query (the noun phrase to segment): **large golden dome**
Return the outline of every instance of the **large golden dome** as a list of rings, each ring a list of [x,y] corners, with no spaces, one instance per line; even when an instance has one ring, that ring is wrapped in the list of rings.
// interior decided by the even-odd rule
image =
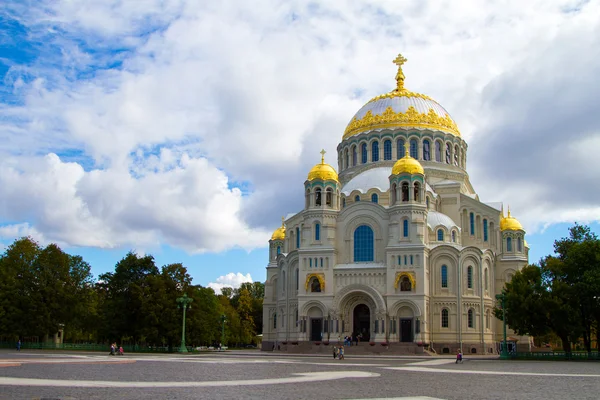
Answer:
[[[322,157],[321,162],[313,167],[310,171],[307,179],[310,181],[317,179],[324,180],[332,180],[338,182],[338,175],[334,168],[331,165],[324,163],[324,157],[325,151],[323,150],[321,151]]]
[[[398,175],[403,173],[414,174],[424,174],[424,170],[419,161],[413,158],[409,154],[408,147],[407,147],[405,156],[401,159],[397,160],[392,169],[392,175]]]
[[[402,71],[402,66],[407,60],[400,55],[393,62],[398,65],[398,72],[396,76],[397,87],[391,92],[374,97],[357,112],[345,130],[343,137],[345,139],[364,132],[389,128],[416,129],[420,130],[427,129],[452,134],[460,137],[460,133],[456,124],[445,109],[436,101],[425,95],[412,92],[404,88],[404,75]]]
[[[508,210],[508,214],[507,217],[502,217],[500,221],[500,227],[501,231],[505,231],[508,230],[512,231],[521,230],[525,231],[524,230],[520,222],[515,218],[511,216],[510,210]]]
[[[282,216],[282,223],[281,227],[277,228],[272,235],[271,240],[284,240],[286,236],[286,229],[284,225],[284,219]]]

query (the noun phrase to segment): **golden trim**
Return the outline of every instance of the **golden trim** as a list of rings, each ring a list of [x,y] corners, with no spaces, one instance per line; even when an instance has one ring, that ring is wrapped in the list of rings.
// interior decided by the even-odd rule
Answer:
[[[444,117],[441,117],[431,108],[427,114],[418,112],[413,106],[410,106],[405,113],[401,112],[396,113],[389,105],[382,114],[374,115],[370,109],[361,119],[354,118],[348,125],[343,136],[343,140],[347,138],[368,130],[396,127],[407,127],[433,129],[449,133],[454,135],[460,137],[460,133],[456,124],[447,113]]]
[[[308,290],[309,284],[312,278],[315,277],[318,279],[320,286],[321,292],[323,292],[325,288],[325,281],[324,274],[322,273],[312,273],[307,275],[305,283],[305,290]]]
[[[418,98],[426,100],[436,101],[430,97],[426,95],[410,91],[406,89],[402,90],[394,90],[388,93],[382,94],[375,97],[370,100],[367,104],[382,99],[399,97]]]
[[[395,279],[394,288],[397,289],[401,278],[405,276],[408,277],[411,282],[412,290],[416,289],[416,281],[412,273],[406,272],[398,272],[396,275]]]

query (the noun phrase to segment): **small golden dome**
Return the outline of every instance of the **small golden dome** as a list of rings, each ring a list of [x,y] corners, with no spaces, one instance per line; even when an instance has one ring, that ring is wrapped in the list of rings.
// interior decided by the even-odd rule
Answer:
[[[325,180],[332,180],[338,182],[338,175],[334,168],[331,165],[324,163],[324,154],[326,153],[323,149],[321,152],[322,158],[321,162],[313,167],[310,171],[308,175],[308,180],[311,181],[316,179]]]
[[[406,152],[405,156],[397,161],[394,165],[392,169],[392,175],[398,175],[403,173],[414,174],[424,174],[424,170],[419,161],[413,158],[409,154],[408,143],[406,147]]]
[[[518,230],[524,230],[520,222],[515,218],[511,216],[510,210],[509,208],[507,217],[502,217],[500,223],[500,227],[501,231],[509,230],[513,231]]]
[[[282,217],[282,223],[281,227],[277,228],[272,235],[271,240],[284,240],[286,236],[286,229],[284,225],[284,217]]]

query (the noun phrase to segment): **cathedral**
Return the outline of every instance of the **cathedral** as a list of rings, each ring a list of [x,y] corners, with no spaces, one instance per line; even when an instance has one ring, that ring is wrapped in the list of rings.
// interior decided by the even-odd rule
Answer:
[[[321,161],[310,170],[304,185],[304,209],[285,218],[270,239],[263,313],[263,350],[301,351],[310,352],[350,337],[368,349],[404,353],[434,352],[443,353],[495,354],[503,337],[503,323],[492,315],[498,295],[514,273],[528,263],[528,248],[523,227],[509,212],[505,215],[502,203],[481,201],[470,182],[467,172],[467,146],[455,122],[444,108],[431,97],[405,89],[402,66],[407,60],[400,55],[393,61],[398,67],[395,90],[370,99],[350,120],[337,147],[337,170],[325,162],[325,152],[321,151]],[[511,331],[511,341],[528,344],[528,338],[515,336]]]

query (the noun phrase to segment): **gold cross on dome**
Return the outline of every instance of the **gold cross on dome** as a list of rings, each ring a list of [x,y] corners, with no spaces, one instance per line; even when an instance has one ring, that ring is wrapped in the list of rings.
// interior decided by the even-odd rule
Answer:
[[[393,63],[397,65],[397,66],[401,68],[404,63],[407,62],[407,59],[400,54],[393,60]]]
[[[410,145],[408,141],[405,144],[405,155],[407,158],[410,154]]]
[[[326,152],[323,148],[320,153],[322,156],[322,163],[324,163],[324,156]]]
[[[283,215],[281,218],[282,224],[282,228],[284,225],[285,218]]]

